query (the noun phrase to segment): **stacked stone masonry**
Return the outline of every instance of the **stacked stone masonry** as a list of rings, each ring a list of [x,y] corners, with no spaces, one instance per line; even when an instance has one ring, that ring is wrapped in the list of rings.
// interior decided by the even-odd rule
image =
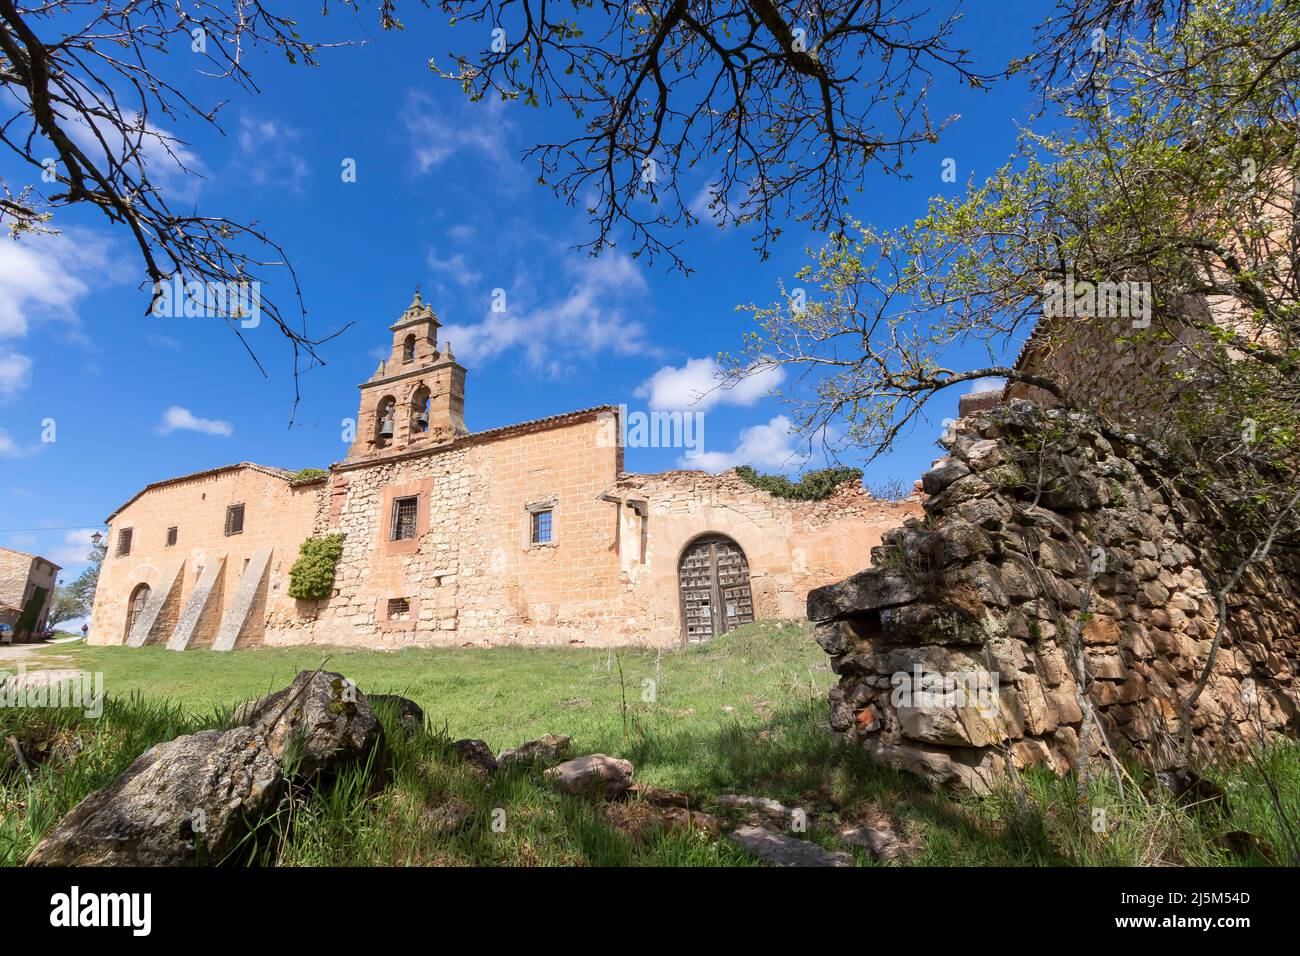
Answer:
[[[1159,769],[1201,759],[1241,749],[1248,741],[1299,730],[1300,696],[1295,677],[1300,651],[1300,552],[1293,541],[1278,543],[1267,560],[1251,567],[1228,599],[1228,623],[1207,684],[1191,712],[1185,707],[1207,662],[1217,625],[1216,582],[1228,578],[1206,546],[1215,539],[1215,522],[1168,470],[1129,442],[1110,443],[1081,415],[1017,401],[958,421],[946,439],[949,454],[926,473],[924,515],[886,534],[867,571],[810,593],[807,613],[839,679],[830,696],[833,733],[878,758],[942,783],[985,791],[1007,772],[1041,764],[1063,774],[1108,748]]]

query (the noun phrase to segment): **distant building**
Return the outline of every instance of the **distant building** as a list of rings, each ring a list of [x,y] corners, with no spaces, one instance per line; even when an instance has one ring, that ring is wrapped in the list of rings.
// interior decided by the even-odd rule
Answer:
[[[31,641],[44,630],[60,567],[41,557],[0,547],[0,622],[13,629],[15,642]]]
[[[664,645],[703,640],[755,619],[802,617],[807,591],[865,568],[882,533],[921,511],[919,500],[883,503],[852,482],[821,502],[779,500],[735,475],[682,471],[653,475],[624,474],[620,409],[608,405],[479,432],[468,432],[464,420],[466,370],[438,340],[439,321],[418,296],[391,328],[391,354],[362,385],[355,437],[346,458],[315,479],[247,462],[153,483],[109,516],[110,534],[93,613],[90,643],[164,644],[174,649],[315,643],[368,646],[525,644]],[[345,535],[332,596],[318,601],[289,598],[289,573],[304,539],[334,533]]]

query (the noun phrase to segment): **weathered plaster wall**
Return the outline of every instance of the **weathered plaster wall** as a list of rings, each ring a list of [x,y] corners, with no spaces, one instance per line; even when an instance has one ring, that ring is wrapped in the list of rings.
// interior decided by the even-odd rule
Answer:
[[[287,601],[288,570],[296,559],[299,543],[311,534],[320,484],[294,487],[286,478],[246,466],[176,480],[147,490],[114,515],[110,523],[107,550],[99,577],[89,639],[92,644],[124,644],[130,597],[139,583],[147,583],[153,591],[166,586],[178,564],[182,572],[151,636],[151,643],[166,643],[205,566],[224,557],[225,565],[214,595],[220,598],[204,616],[190,647],[210,646],[222,617],[234,598],[245,563],[262,547],[273,548],[267,572],[266,603],[272,605]],[[239,503],[245,505],[243,533],[225,536],[226,506]],[[258,643],[265,616],[253,617],[245,638]],[[131,554],[117,555],[120,532],[132,528]],[[167,546],[167,528],[178,528],[176,545]]]

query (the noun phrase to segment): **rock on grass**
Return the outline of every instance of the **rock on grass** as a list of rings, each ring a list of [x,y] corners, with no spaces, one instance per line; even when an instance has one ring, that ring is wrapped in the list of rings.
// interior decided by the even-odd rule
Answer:
[[[761,826],[743,825],[732,832],[729,837],[732,842],[761,861],[777,866],[790,867],[847,867],[855,865],[850,854],[842,851],[829,851],[817,844],[778,833]]]

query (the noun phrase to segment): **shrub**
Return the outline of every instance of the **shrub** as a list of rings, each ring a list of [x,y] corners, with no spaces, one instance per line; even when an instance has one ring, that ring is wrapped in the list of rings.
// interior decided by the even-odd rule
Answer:
[[[328,472],[324,470],[316,468],[303,468],[294,474],[290,481],[294,483],[304,483],[313,481],[328,477]]]
[[[781,475],[763,475],[747,464],[736,468],[737,475],[750,484],[777,497],[796,500],[822,500],[829,496],[837,486],[851,480],[861,481],[863,473],[860,469],[849,467],[833,467],[806,472],[796,483]]]
[[[308,538],[301,544],[299,557],[290,570],[290,583],[288,592],[291,597],[309,600],[319,600],[331,596],[335,577],[335,569],[343,549],[343,535],[335,533],[318,538]]]

